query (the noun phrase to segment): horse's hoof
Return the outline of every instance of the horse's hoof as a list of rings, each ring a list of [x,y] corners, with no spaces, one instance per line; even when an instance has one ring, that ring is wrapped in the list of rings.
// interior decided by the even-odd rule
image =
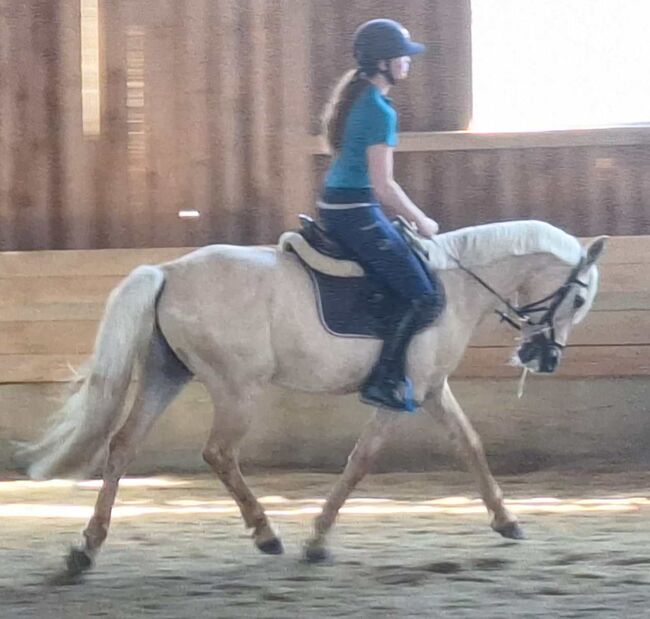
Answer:
[[[66,559],[65,563],[68,575],[72,577],[78,576],[92,567],[93,561],[91,557],[87,554],[85,550],[78,548],[72,548]]]
[[[273,555],[280,555],[284,553],[284,549],[282,543],[280,539],[275,537],[261,543],[256,543],[257,548],[262,552],[266,554]]]
[[[511,522],[497,527],[493,527],[495,531],[501,535],[506,538],[518,540],[526,539],[523,530],[517,522]]]
[[[304,561],[311,564],[322,563],[330,560],[331,556],[328,550],[321,546],[315,546],[307,545],[304,550]]]

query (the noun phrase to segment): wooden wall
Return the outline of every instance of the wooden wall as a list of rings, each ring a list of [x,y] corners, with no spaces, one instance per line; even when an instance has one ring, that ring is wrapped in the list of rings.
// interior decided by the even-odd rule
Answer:
[[[155,263],[171,259],[186,253],[188,248],[164,249],[18,252],[0,254],[0,383],[32,383],[67,381],[73,375],[72,368],[79,367],[92,348],[96,329],[108,293],[132,268],[143,263]],[[650,376],[650,237],[610,238],[601,269],[601,285],[595,306],[584,322],[575,329],[559,372],[560,377]],[[497,327],[496,319],[490,317],[476,335],[456,376],[474,378],[513,377],[517,372],[507,364],[514,347],[513,332],[504,326]]]
[[[101,135],[82,136],[79,0],[0,0],[0,120],[0,249],[135,247],[274,240],[282,230],[288,203],[306,205],[311,201],[309,159],[302,140],[308,133],[308,61],[309,3],[299,0],[99,0],[101,100]],[[178,211],[189,208],[201,211],[199,220],[179,220]]]
[[[405,131],[449,131],[466,129],[471,119],[471,89],[470,0],[458,0],[449,3],[442,0],[356,0],[352,2],[315,0],[311,4],[311,30],[309,39],[311,82],[310,113],[312,135],[319,133],[321,112],[334,84],[343,73],[355,66],[351,52],[354,31],[361,22],[378,17],[391,18],[403,23],[410,31],[413,38],[428,46],[425,54],[414,58],[410,78],[389,94],[400,111],[400,130]]]
[[[87,245],[88,239],[78,225],[80,211],[79,192],[86,176],[80,169],[84,160],[81,119],[79,27],[70,25],[79,23],[79,3],[62,0],[28,0],[22,3],[3,0],[0,4],[0,249],[66,246],[72,237],[78,245]]]
[[[294,222],[296,213],[311,209],[326,161],[314,144],[320,111],[336,78],[351,65],[349,50],[353,30],[362,20],[383,15],[403,21],[430,49],[426,56],[416,59],[410,80],[393,91],[406,141],[425,132],[464,130],[471,117],[470,0],[202,0],[99,0],[101,129],[99,136],[82,135],[79,0],[0,0],[0,250],[108,248],[196,246],[212,242],[269,243]],[[567,133],[558,147],[522,146],[469,148],[462,142],[439,148],[406,149],[397,155],[397,177],[417,202],[448,229],[479,222],[530,217],[545,219],[578,235],[612,234],[631,235],[650,234],[649,200],[650,128],[622,141],[610,140],[610,134],[584,142],[578,133]],[[200,219],[178,219],[179,209],[199,209]]]

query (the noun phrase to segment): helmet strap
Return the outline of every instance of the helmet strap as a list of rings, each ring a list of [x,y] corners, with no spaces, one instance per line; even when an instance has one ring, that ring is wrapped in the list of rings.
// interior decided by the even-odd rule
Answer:
[[[362,78],[369,79],[373,77],[374,75],[379,74],[383,75],[384,77],[391,86],[395,86],[396,82],[391,70],[389,61],[385,61],[388,67],[387,69],[381,69],[377,66],[361,65],[357,68],[356,78]]]
[[[392,70],[391,65],[391,59],[383,59],[381,62],[385,63],[386,69],[377,68],[378,73],[384,76],[384,77],[391,86],[394,86],[396,83]]]
[[[392,73],[392,71],[389,66],[389,68],[385,70],[379,70],[379,73],[385,77],[385,78],[391,86],[394,86],[396,83],[395,79]]]

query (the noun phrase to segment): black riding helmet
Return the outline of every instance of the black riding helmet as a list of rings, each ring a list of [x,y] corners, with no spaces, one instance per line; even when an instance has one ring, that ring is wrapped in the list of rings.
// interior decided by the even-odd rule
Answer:
[[[404,56],[410,56],[422,53],[426,49],[423,44],[412,41],[408,30],[396,21],[385,19],[375,19],[364,23],[358,27],[355,33],[353,50],[354,56],[360,68],[368,73],[376,73],[378,69],[378,63],[382,60],[388,60]]]

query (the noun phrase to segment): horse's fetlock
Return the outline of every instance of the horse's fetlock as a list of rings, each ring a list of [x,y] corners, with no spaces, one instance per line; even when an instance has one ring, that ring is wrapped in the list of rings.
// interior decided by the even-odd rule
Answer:
[[[331,527],[334,517],[328,513],[323,512],[314,519],[314,539],[320,540],[322,541],[327,533]]]
[[[253,511],[252,517],[253,527],[258,530],[261,530],[266,528],[270,528],[270,526],[266,515],[262,509]]]
[[[108,524],[101,522],[93,522],[91,526],[83,532],[83,536],[85,540],[85,548],[88,553],[91,553],[99,548],[107,538],[108,532]]]

